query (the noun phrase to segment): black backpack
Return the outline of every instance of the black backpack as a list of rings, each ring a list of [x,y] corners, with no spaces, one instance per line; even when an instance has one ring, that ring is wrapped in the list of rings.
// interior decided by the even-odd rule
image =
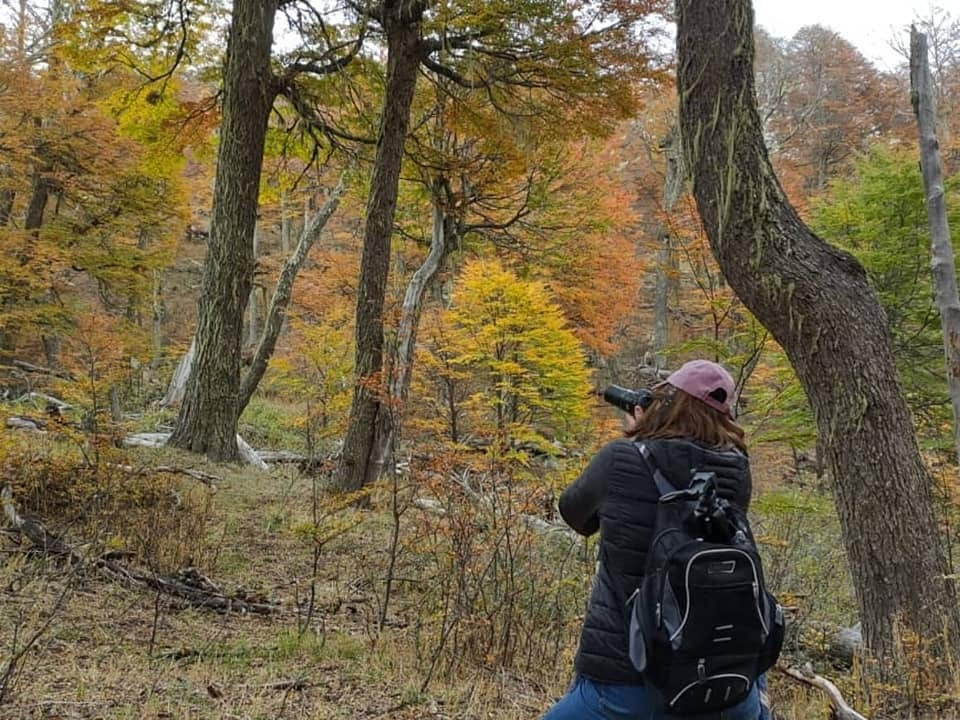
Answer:
[[[639,441],[636,445],[650,467],[661,496],[643,582],[628,600],[629,650],[632,663],[644,676],[645,684],[659,695],[667,714],[690,715],[716,712],[745,700],[756,678],[776,663],[784,637],[783,609],[764,586],[761,562],[745,513],[716,494],[715,473],[694,472],[689,489],[677,490],[656,466],[648,448]]]

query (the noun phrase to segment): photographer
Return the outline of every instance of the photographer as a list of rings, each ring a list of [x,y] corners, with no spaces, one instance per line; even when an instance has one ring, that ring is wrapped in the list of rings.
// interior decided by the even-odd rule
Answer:
[[[660,496],[650,466],[633,442],[643,439],[654,465],[679,489],[689,485],[693,469],[715,473],[718,495],[746,510],[751,497],[751,479],[743,431],[733,419],[735,383],[729,373],[717,363],[700,360],[688,362],[649,392],[618,390],[609,400],[624,409],[637,402],[628,418],[627,436],[607,444],[596,455],[578,479],[563,492],[558,505],[565,522],[585,537],[600,531],[598,567],[575,661],[575,678],[567,694],[544,716],[544,720],[607,720],[635,718],[645,720],[667,718],[653,694],[647,691],[628,654],[626,599],[641,583]],[[700,720],[763,720],[769,716],[760,703],[762,680],[740,704],[709,717],[699,715]]]

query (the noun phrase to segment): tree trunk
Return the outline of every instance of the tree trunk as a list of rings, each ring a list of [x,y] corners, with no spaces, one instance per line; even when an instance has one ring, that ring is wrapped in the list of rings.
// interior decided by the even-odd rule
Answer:
[[[26,230],[36,230],[40,228],[42,224],[45,210],[48,203],[50,186],[48,180],[39,172],[34,175],[31,197],[27,207],[24,226]]]
[[[60,337],[56,335],[41,335],[41,341],[47,366],[53,369],[59,369],[61,366],[59,361],[62,343]]]
[[[161,269],[157,268],[153,270],[153,281],[151,311],[151,332],[153,348],[151,367],[156,368],[161,361],[163,354],[163,322],[165,315],[165,307],[163,299],[163,275]]]
[[[285,257],[290,251],[290,219],[288,213],[286,195],[286,191],[281,191],[280,200],[281,226],[281,250]]]
[[[110,405],[111,419],[113,422],[118,423],[123,420],[123,410],[120,387],[116,385],[110,385],[108,396]]]
[[[10,220],[12,214],[15,197],[15,190],[11,187],[2,187],[0,190],[0,227],[6,227]],[[0,168],[0,179],[2,179],[4,184],[9,183],[12,173],[9,165],[2,165]]]
[[[255,278],[255,271],[252,279],[253,279],[249,296],[247,309],[248,315],[247,340],[246,341],[248,345],[256,345],[259,338],[259,315],[257,289]],[[253,261],[255,269],[259,254],[259,227],[255,224],[253,236]]]
[[[960,460],[960,298],[958,294],[955,264],[948,223],[938,141],[936,135],[936,113],[932,79],[928,63],[927,37],[912,27],[910,63],[911,75],[911,99],[917,119],[922,171],[932,243],[932,271],[943,336],[947,375],[954,420],[955,449]]]
[[[669,267],[671,256],[671,238],[665,227],[660,227],[658,233],[657,267],[655,271],[654,304],[654,322],[651,345],[653,365],[658,372],[666,366],[666,357],[664,353],[669,341]]]
[[[244,311],[251,289],[254,269],[253,240],[265,137],[269,115],[275,96],[275,84],[269,68],[274,18],[278,0],[234,0],[224,76],[222,119],[210,233],[199,305],[195,360],[170,445],[201,453],[218,462],[238,459],[236,435],[239,412],[240,366]]]
[[[36,235],[42,226],[45,212],[49,199],[50,183],[43,173],[51,170],[51,166],[45,166],[44,170],[36,172],[34,176],[31,197],[27,207],[24,226],[27,231],[33,231]],[[58,336],[41,334],[41,343],[47,365],[52,368],[59,368],[59,360],[60,342]],[[49,297],[50,302],[55,302],[54,297]]]
[[[250,368],[244,377],[241,384],[239,404],[239,413],[242,413],[266,370],[282,328],[286,310],[289,304],[295,279],[309,252],[338,206],[346,185],[346,172],[343,173],[337,185],[330,194],[323,208],[316,215],[300,236],[296,249],[286,261],[282,270],[268,310],[262,335]]]
[[[666,226],[661,226],[658,231],[659,246],[657,256],[657,267],[655,279],[655,299],[653,341],[654,364],[657,371],[664,369],[666,362],[664,352],[669,342],[669,299],[673,253],[670,235]],[[677,127],[673,125],[660,145],[666,157],[663,196],[663,211],[670,212],[683,190],[684,182],[682,155]]]
[[[342,454],[334,478],[334,486],[344,490],[355,490],[376,479],[372,455],[377,417],[380,410],[383,354],[383,312],[390,257],[391,240],[403,151],[420,60],[420,19],[423,7],[398,0],[388,0],[383,10],[388,44],[387,74],[383,108],[366,217],[356,313],[356,382]],[[411,7],[416,16],[410,17]]]
[[[417,333],[422,311],[424,294],[441,267],[446,248],[443,211],[438,204],[434,204],[432,233],[430,250],[422,265],[414,273],[406,289],[396,339],[388,365],[390,372],[386,390],[387,394],[386,407],[381,406],[377,416],[370,472],[376,478],[390,462],[394,439],[399,435],[403,409],[407,397],[414,359]]]
[[[714,253],[731,287],[785,350],[810,399],[821,434],[827,439],[827,458],[835,483],[836,499],[867,645],[886,671],[902,659],[901,639],[908,633],[925,642],[926,657],[953,658],[960,633],[956,598],[935,514],[931,480],[920,456],[909,412],[895,368],[885,315],[859,264],[851,256],[824,243],[807,228],[790,205],[772,170],[764,143],[753,86],[753,14],[750,0],[678,0],[678,87],[682,141],[697,204]]]

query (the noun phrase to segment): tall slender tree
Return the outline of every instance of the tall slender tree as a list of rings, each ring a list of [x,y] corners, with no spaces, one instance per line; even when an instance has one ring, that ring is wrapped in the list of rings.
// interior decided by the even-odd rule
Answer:
[[[957,287],[956,270],[947,214],[945,189],[936,130],[936,107],[932,75],[929,66],[926,35],[911,27],[911,98],[917,120],[922,169],[931,242],[933,276],[937,302],[940,314],[949,389],[953,412],[955,448],[960,459],[960,298]]]
[[[234,0],[228,41],[223,86],[222,120],[208,250],[204,270],[197,325],[195,359],[170,445],[207,454],[212,460],[235,460],[238,456],[236,429],[239,416],[238,398],[244,310],[251,290],[254,265],[253,246],[264,145],[270,111],[278,90],[270,66],[274,21],[278,0]]]
[[[921,640],[932,656],[956,663],[960,624],[955,592],[935,515],[931,480],[919,452],[905,398],[896,371],[884,314],[861,266],[851,256],[825,243],[805,226],[788,202],[769,162],[754,92],[753,9],[749,0],[678,0],[678,87],[683,148],[692,177],[697,204],[715,256],[732,288],[785,350],[812,404],[820,434],[827,439],[827,460],[834,480],[837,504],[867,645],[884,668],[894,668],[902,657],[904,635]]]
[[[356,349],[355,372],[360,381],[356,384],[342,455],[334,483],[340,488],[356,489],[375,478],[374,435],[381,404],[376,385],[383,366],[383,312],[390,258],[390,249],[403,153],[420,64],[425,57],[420,28],[426,3],[421,1],[385,0],[375,11],[375,19],[381,23],[387,44],[387,70],[379,133],[367,209],[356,311]]]
[[[560,128],[571,125],[599,130],[633,111],[635,96],[634,80],[655,75],[647,42],[650,30],[642,23],[651,13],[663,9],[663,0],[645,0],[629,3],[607,0],[591,4],[590,13],[571,12],[571,3],[561,0],[530,3],[499,0],[482,5],[462,0],[386,0],[371,5],[349,0],[356,13],[371,20],[387,47],[386,82],[365,229],[356,312],[356,385],[342,454],[333,482],[339,489],[354,490],[376,479],[379,469],[376,435],[384,398],[383,356],[384,352],[383,312],[400,169],[418,74],[449,81],[505,113],[542,118]]]
[[[327,48],[320,51],[298,49],[276,74],[270,65],[274,22],[281,0],[234,0],[223,75],[222,118],[208,250],[204,270],[193,361],[177,424],[169,442],[173,446],[204,453],[213,460],[235,460],[238,456],[236,434],[239,416],[262,373],[252,375],[248,384],[241,386],[240,363],[244,313],[253,283],[254,261],[254,238],[264,149],[270,114],[279,95],[284,95],[297,112],[317,118],[312,102],[305,98],[299,78],[305,76],[321,77],[338,73],[358,55],[364,34],[345,44],[329,38]],[[258,354],[258,359],[265,363],[268,358]],[[327,28],[320,18],[319,27]]]

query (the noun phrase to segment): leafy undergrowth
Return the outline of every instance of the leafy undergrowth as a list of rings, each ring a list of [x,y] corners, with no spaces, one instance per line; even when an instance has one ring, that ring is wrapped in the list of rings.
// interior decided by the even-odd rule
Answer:
[[[591,551],[562,533],[537,533],[525,520],[537,512],[527,499],[508,495],[504,505],[479,516],[462,493],[448,493],[422,476],[399,488],[378,487],[365,503],[346,503],[318,492],[311,480],[292,469],[278,469],[269,474],[206,464],[196,458],[165,450],[135,452],[129,461],[136,465],[162,464],[205,469],[224,478],[215,493],[184,477],[178,492],[205,493],[206,533],[185,559],[226,590],[262,594],[280,603],[280,612],[270,616],[222,615],[192,607],[151,591],[124,586],[92,572],[23,553],[13,535],[0,542],[0,660],[33,641],[14,675],[0,713],[1,718],[458,718],[538,718],[566,686],[592,568]],[[774,674],[771,688],[782,719],[828,717],[823,700]],[[394,560],[389,606],[382,610],[392,556]],[[393,545],[394,518],[400,516],[400,531]],[[781,501],[771,512],[788,512]]]

